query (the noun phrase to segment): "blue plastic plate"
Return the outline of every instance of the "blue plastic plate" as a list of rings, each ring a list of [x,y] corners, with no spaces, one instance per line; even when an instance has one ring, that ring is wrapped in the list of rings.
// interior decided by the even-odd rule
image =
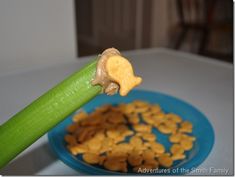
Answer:
[[[177,98],[164,94],[156,92],[147,91],[139,90],[133,90],[126,97],[122,97],[117,94],[113,96],[101,95],[98,96],[82,108],[86,111],[91,113],[95,108],[105,104],[113,104],[126,103],[131,102],[137,99],[145,101],[152,103],[159,104],[164,111],[168,113],[171,112],[179,115],[185,120],[189,120],[193,125],[193,131],[192,135],[196,137],[193,149],[186,153],[186,159],[179,161],[175,161],[172,168],[169,170],[164,172],[160,170],[150,174],[152,175],[161,174],[176,175],[183,174],[190,171],[202,163],[206,159],[210,152],[213,146],[214,142],[214,134],[212,126],[208,120],[201,112],[191,105]],[[81,160],[81,155],[77,156],[73,156],[66,148],[66,144],[64,140],[64,137],[66,133],[66,127],[72,123],[72,114],[48,133],[49,143],[59,159],[69,166],[76,170],[87,174],[104,175],[124,175],[133,174],[132,172],[126,173],[113,172],[105,169],[99,166],[93,166],[86,163]],[[158,141],[164,145],[168,151],[171,144],[168,140],[168,135],[164,135],[160,133],[156,130],[153,132],[158,136]]]

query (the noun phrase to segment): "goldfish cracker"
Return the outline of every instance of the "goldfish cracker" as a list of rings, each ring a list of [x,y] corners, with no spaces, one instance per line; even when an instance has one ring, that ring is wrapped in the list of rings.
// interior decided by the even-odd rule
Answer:
[[[75,122],[80,122],[80,121],[85,119],[86,117],[87,119],[88,114],[86,112],[82,111],[80,111],[80,112],[75,115],[74,115],[72,120]]]
[[[140,135],[138,136],[142,137],[143,140],[148,141],[155,141],[156,140],[156,136],[154,134],[150,133],[139,133],[136,135]]]
[[[173,161],[178,160],[182,160],[186,158],[185,154],[173,154],[171,157]]]
[[[108,117],[107,120],[109,122],[113,124],[119,124],[124,123],[122,124],[126,123],[126,121],[122,113],[118,112],[119,113],[112,113],[112,116]]]
[[[82,154],[88,151],[88,149],[86,145],[80,144],[76,144],[78,145],[71,145],[67,146],[68,149],[73,155]]]
[[[129,153],[133,150],[133,146],[128,143],[119,143],[121,144],[117,144],[113,149],[114,152],[116,149],[116,153],[117,151],[122,152],[126,154]]]
[[[178,133],[170,135],[169,140],[170,142],[175,143],[179,143],[182,137],[182,134],[181,133]]]
[[[150,111],[154,113],[155,114],[157,114],[161,112],[161,107],[158,105],[153,105],[151,106],[150,107]]]
[[[107,118],[104,120],[106,120],[110,117],[112,117],[114,112],[109,110],[109,111],[106,112],[102,114],[101,113],[102,117],[103,117]],[[116,112],[115,111],[115,113],[116,113]]]
[[[69,145],[66,146],[67,148],[70,152],[71,153],[74,155],[77,155],[78,154],[75,146]]]
[[[155,159],[151,159],[149,160],[144,162],[144,165],[151,165],[153,169],[160,167],[159,166],[159,162]]]
[[[195,141],[197,139],[195,137],[184,134],[182,134],[181,137],[182,140]]]
[[[150,161],[155,159],[155,155],[154,151],[150,149],[146,149],[145,151],[144,149],[142,156],[143,156],[143,160],[146,161]]]
[[[99,158],[99,163],[97,164],[102,165],[103,165],[105,160],[106,160],[106,156],[104,155],[100,155]]]
[[[114,129],[110,129],[112,130],[107,130],[106,133],[107,137],[114,139],[118,137],[119,135],[120,137],[120,132]]]
[[[103,113],[107,111],[112,108],[112,105],[108,104],[106,105],[104,105],[100,107],[96,108],[96,110],[94,111],[101,113]]]
[[[126,114],[130,114],[135,112],[135,106],[133,104],[129,103],[130,104],[126,104],[124,108],[124,109],[121,110]]]
[[[181,140],[180,143],[181,147],[186,151],[191,150],[193,146],[193,142],[189,140]]]
[[[152,130],[152,126],[150,125],[140,124],[136,124],[138,125],[133,125],[134,130],[138,132],[146,132],[150,133]]]
[[[163,154],[159,156],[158,159],[160,166],[168,168],[172,166],[173,162],[172,158],[168,155],[164,154]]]
[[[119,143],[124,141],[125,140],[125,136],[121,135],[119,136],[114,139],[114,143]]]
[[[192,125],[189,121],[185,121],[180,124],[179,132],[186,133],[191,133],[192,131]]]
[[[102,127],[103,124],[107,122],[107,118],[104,113],[103,115],[102,113],[101,117],[99,117],[100,122],[99,123],[97,126]]]
[[[187,128],[183,127],[181,127],[180,129],[179,127],[179,132],[184,133],[192,133],[192,129]]]
[[[108,137],[104,138],[101,142],[100,154],[101,153],[103,153],[111,150],[114,145],[114,140],[110,138],[106,138]]]
[[[169,120],[165,120],[165,122],[163,124],[167,126],[167,127],[171,129],[171,133],[175,134],[177,131],[178,127],[177,123],[173,122],[175,121]]]
[[[83,156],[83,160],[88,163],[91,164],[98,164],[99,163],[99,159],[100,159],[98,154],[90,153],[84,153]]]
[[[97,131],[94,136],[95,139],[102,141],[105,137],[105,135],[103,131],[98,131],[100,132]]]
[[[69,135],[65,135],[64,140],[70,145],[76,145],[77,143],[76,137],[72,135],[68,134]]]
[[[172,120],[165,120],[164,123],[165,125],[172,128],[176,128],[177,130],[178,126],[177,123]]]
[[[173,144],[170,149],[171,153],[174,154],[183,154],[184,152],[184,148],[183,148],[178,144]]]
[[[142,143],[142,146],[134,146],[134,148],[133,149],[137,152],[139,152],[139,154],[142,154],[144,150],[149,149],[148,147],[144,146],[144,143]]]
[[[165,153],[167,152],[160,154],[156,153],[155,156],[155,158],[157,158],[164,154],[165,155],[169,156],[170,158],[170,153]]]
[[[113,160],[105,160],[104,165],[105,168],[109,170],[114,171],[127,172],[127,163],[125,162]]]
[[[128,172],[127,165],[127,161],[124,161],[119,163],[120,171],[125,173]]]
[[[192,123],[188,121],[184,121],[181,123],[181,127],[183,127],[191,129],[193,128]]]
[[[130,124],[138,124],[140,120],[138,114],[127,114],[126,117],[127,115],[127,119]]]
[[[106,137],[108,138],[104,138],[102,142],[102,145],[106,146],[111,147],[114,145],[114,141],[110,138]]]
[[[101,123],[102,123],[102,119],[100,117],[102,116],[99,114],[95,114],[88,117],[88,118],[80,122],[82,123],[79,123],[83,126],[96,126]]]
[[[133,148],[132,153],[135,154],[142,155],[144,150],[148,149],[144,146],[133,146]]]
[[[113,112],[121,112],[122,114],[122,111],[119,106],[111,106],[110,111]]]
[[[165,152],[165,148],[162,144],[155,142],[150,142],[151,148],[156,154],[163,154]]]
[[[142,117],[147,116],[145,117],[150,117],[154,115],[151,111],[150,109],[149,111],[141,113]]]
[[[126,152],[122,151],[112,151],[114,150],[107,152],[106,154],[107,160],[110,160],[122,162],[126,162],[128,157],[128,154]]]
[[[165,121],[162,119],[155,119],[153,116],[154,120],[153,126],[158,129],[159,126],[163,124],[162,123]]]
[[[78,124],[74,124],[76,123],[70,125],[66,128],[69,133],[74,133],[77,129],[78,128]]]
[[[168,152],[166,152],[163,154],[170,157],[171,154]]]
[[[134,106],[135,105],[137,107],[145,107],[149,106],[149,103],[144,101],[138,100],[136,100],[132,102]]]
[[[147,124],[154,125],[155,121],[153,117],[154,116],[151,116],[147,115],[149,116],[143,115],[142,116],[143,119]]]
[[[171,131],[171,134],[176,134],[178,129],[177,130],[177,126],[167,126],[170,127]]]
[[[85,141],[89,132],[91,128],[87,128],[81,127],[78,132],[77,131],[76,137],[79,143],[80,142],[81,143]]]
[[[127,153],[124,152],[119,150],[111,150],[113,151],[106,152],[106,159],[108,160],[117,161],[124,162],[126,161],[128,157]]]
[[[158,126],[158,130],[162,133],[165,134],[169,134],[173,132],[175,130],[170,127],[166,125],[162,124]]]
[[[182,122],[182,118],[179,116],[173,113],[168,113],[167,115],[166,113],[166,118],[175,122],[175,123],[179,123]]]
[[[100,153],[100,150],[102,146],[101,141],[97,139],[91,139],[87,141],[86,140],[86,144],[89,150],[89,152],[96,153]]]
[[[131,136],[130,143],[130,144],[136,147],[142,146],[143,144],[143,142],[141,138],[137,136],[133,136],[132,138]]]
[[[120,124],[115,127],[113,128],[115,129],[121,133],[121,132],[125,132],[123,131],[129,130],[128,126],[123,124]]]
[[[103,128],[101,129],[108,130],[112,130],[116,128],[118,126],[109,122],[105,122],[101,125],[99,126]]]
[[[125,113],[126,108],[126,104],[122,103],[118,105],[117,104],[117,108],[123,113]]]
[[[143,133],[139,132],[138,132],[133,136],[136,136],[142,138]]]
[[[83,137],[82,141],[79,142],[85,142],[91,139],[93,139],[94,134],[95,136],[96,130],[94,128],[90,127],[88,128],[90,129],[86,129],[88,130],[84,133],[82,139]]]
[[[129,155],[128,158],[128,163],[132,166],[138,166],[142,164],[143,159],[142,155],[137,154],[133,153]]]
[[[135,110],[135,112],[139,113],[143,113],[148,112],[149,108],[148,106],[143,106],[145,107],[137,107]]]
[[[160,120],[164,121],[165,119],[165,114],[162,112],[158,112],[160,113],[154,114],[154,119],[159,120]]]
[[[150,143],[148,142],[144,142],[144,144],[143,144],[146,148],[147,149],[151,147]]]
[[[134,132],[131,130],[123,130],[125,131],[121,132],[121,135],[125,137],[128,136],[134,135]]]

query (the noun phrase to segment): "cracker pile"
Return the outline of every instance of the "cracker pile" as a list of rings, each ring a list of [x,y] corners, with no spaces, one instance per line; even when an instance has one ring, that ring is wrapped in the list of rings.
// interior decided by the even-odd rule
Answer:
[[[75,122],[66,128],[68,133],[65,137],[68,150],[74,155],[82,154],[83,160],[89,164],[100,165],[111,171],[128,172],[128,165],[132,167],[133,171],[137,172],[139,168],[155,169],[162,167],[167,168],[171,167],[174,161],[186,158],[184,152],[192,149],[195,138],[187,134],[192,132],[193,125],[188,121],[183,121],[181,117],[172,113],[164,113],[160,106],[137,100],[131,103],[114,106],[110,105],[105,105],[96,109],[96,110],[89,114],[83,111],[80,112],[73,117],[73,122]],[[158,142],[156,135],[151,132],[155,128],[163,134],[169,134],[169,140],[172,144],[170,152],[166,152],[164,145]]]

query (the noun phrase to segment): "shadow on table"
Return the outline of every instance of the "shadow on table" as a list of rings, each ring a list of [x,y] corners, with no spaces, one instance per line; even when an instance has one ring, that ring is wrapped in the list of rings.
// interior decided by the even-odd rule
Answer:
[[[34,149],[28,153],[18,158],[5,167],[1,170],[0,169],[0,174],[3,175],[33,175],[35,174],[44,168],[49,166],[51,164],[57,160],[56,156],[52,153],[48,144],[46,143]]]

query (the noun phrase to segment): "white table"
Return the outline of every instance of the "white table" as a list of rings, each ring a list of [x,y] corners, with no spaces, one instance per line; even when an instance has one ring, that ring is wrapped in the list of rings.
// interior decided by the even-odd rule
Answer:
[[[177,52],[165,49],[149,49],[147,50],[141,50],[124,52],[124,55],[129,58],[133,64],[137,74],[143,77],[144,82],[139,88],[158,91],[172,95],[182,99],[194,105],[206,115],[212,124],[215,132],[215,143],[212,151],[209,156],[198,168],[206,168],[229,169],[229,174],[233,175],[233,65],[206,58],[184,53]],[[44,92],[50,88],[70,74],[77,70],[87,62],[91,57],[87,57],[79,61],[69,62],[48,67],[45,67],[3,76],[0,76],[0,123],[2,123]],[[35,174],[46,175],[76,175],[80,174],[64,164],[53,155],[48,147],[46,134],[25,151],[14,161],[0,172],[0,174],[7,175],[31,175]]]

